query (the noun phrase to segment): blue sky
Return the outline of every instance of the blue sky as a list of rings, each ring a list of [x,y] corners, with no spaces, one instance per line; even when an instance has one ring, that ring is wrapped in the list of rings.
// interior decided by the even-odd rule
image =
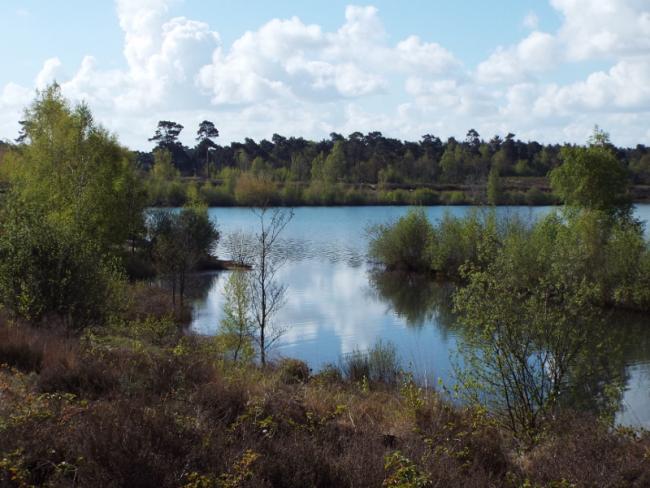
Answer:
[[[186,142],[191,141],[190,129],[205,117],[214,120],[221,129],[223,143],[249,136],[258,139],[276,133],[322,138],[328,133],[379,130],[394,137],[417,139],[424,133],[461,137],[473,126],[485,137],[510,131],[525,139],[533,138],[549,142],[584,141],[595,123],[608,129],[618,144],[650,143],[650,2],[646,0],[570,0],[434,1],[414,0],[403,2],[383,0],[354,4],[340,0],[300,2],[294,1],[105,0],[87,1],[4,0],[0,5],[0,53],[4,68],[0,73],[0,138],[14,138],[22,109],[33,96],[34,90],[56,79],[71,100],[87,100],[99,120],[131,147],[144,149],[158,119],[171,118],[186,125]]]

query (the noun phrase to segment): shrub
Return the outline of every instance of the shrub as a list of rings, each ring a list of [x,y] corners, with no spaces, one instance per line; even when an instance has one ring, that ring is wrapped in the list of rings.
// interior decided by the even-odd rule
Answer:
[[[248,173],[244,173],[239,176],[234,192],[235,198],[238,205],[249,206],[269,206],[279,203],[279,197],[276,184],[271,180],[265,177],[255,175]]]
[[[289,182],[291,183],[286,183],[282,192],[282,201],[284,205],[289,206],[295,206],[301,204],[303,200],[303,190],[301,186],[297,183]]]
[[[344,378],[348,381],[353,382],[368,381],[370,376],[370,368],[368,356],[356,348],[355,350],[350,353],[344,355],[341,360],[340,369],[342,371]]]
[[[214,185],[209,182],[205,182],[200,188],[199,193],[202,200],[205,201],[208,206],[229,206],[234,204],[234,197],[225,186],[220,186]]]
[[[49,349],[43,360],[42,370],[39,376],[37,387],[39,391],[47,393],[64,392],[93,398],[107,393],[117,386],[118,382],[114,371],[108,367],[100,358],[91,355],[83,354],[69,344],[66,349],[60,348],[58,352],[53,354]]]
[[[467,198],[464,192],[460,191],[453,191],[446,194],[444,200],[446,204],[451,205],[459,205],[463,204],[467,202]]]
[[[461,266],[466,263],[478,263],[480,257],[488,252],[498,241],[498,232],[496,214],[492,211],[482,214],[477,211],[473,211],[461,218],[446,213],[433,229],[431,249],[431,267],[436,271],[452,277],[457,277]]]
[[[368,357],[370,373],[369,379],[372,381],[389,385],[395,384],[400,370],[396,347],[393,343],[378,340],[368,353]]]
[[[89,325],[101,323],[117,308],[118,290],[121,277],[116,270],[115,264],[102,256],[96,244],[86,239],[76,229],[50,224],[39,210],[23,208],[6,210],[3,221],[3,231],[0,237],[0,299],[11,313],[37,324],[46,317],[50,320],[56,319],[69,328],[80,329]]]
[[[533,186],[527,191],[525,196],[526,204],[532,206],[549,204],[549,198],[537,187]]]
[[[6,364],[26,372],[35,371],[39,371],[43,358],[44,343],[43,336],[35,333],[32,329],[27,327],[14,325],[15,326],[3,325],[0,329],[0,364]]]
[[[303,361],[285,358],[281,360],[277,367],[279,371],[281,381],[288,384],[303,383],[309,380],[310,374],[310,367]]]
[[[426,188],[418,188],[411,194],[411,204],[425,206],[436,205],[440,203],[440,195],[433,190]]]
[[[389,342],[385,342],[378,340],[372,348],[366,352],[355,350],[342,358],[340,369],[347,380],[352,382],[367,381],[379,384],[390,385],[395,385],[400,371],[399,362],[395,345]]]
[[[335,364],[328,363],[321,368],[313,377],[317,382],[329,384],[335,384],[343,382],[343,377],[340,368]]]
[[[409,213],[392,224],[378,225],[369,230],[370,241],[369,248],[369,256],[389,269],[395,269],[411,271],[425,271],[430,269],[430,259],[429,255],[433,228],[422,209],[408,211]]]

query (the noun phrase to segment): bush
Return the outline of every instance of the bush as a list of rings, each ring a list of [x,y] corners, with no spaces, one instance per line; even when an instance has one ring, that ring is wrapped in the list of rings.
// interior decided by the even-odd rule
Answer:
[[[58,354],[49,351],[45,356],[39,377],[37,387],[39,391],[47,393],[64,392],[94,398],[107,393],[117,386],[118,382],[114,371],[108,367],[100,358],[81,353],[72,346],[68,345],[68,349],[60,348]]]
[[[431,249],[431,267],[436,271],[452,277],[458,277],[460,266],[468,262],[477,263],[479,259],[481,249],[484,253],[488,248],[497,242],[497,223],[496,214],[492,211],[481,215],[478,211],[473,211],[461,218],[446,213],[433,229]]]
[[[370,239],[369,250],[370,258],[382,264],[389,269],[395,269],[411,271],[425,271],[430,269],[430,258],[429,254],[433,229],[423,210],[410,210],[409,213],[392,224],[378,225],[369,230]]]
[[[454,191],[445,193],[443,199],[446,204],[451,205],[461,205],[467,203],[468,200],[464,192],[460,191]]]
[[[436,205],[440,203],[440,197],[438,193],[433,190],[426,188],[418,188],[411,194],[411,204],[416,205],[428,206],[432,205]]]
[[[80,329],[90,325],[101,323],[116,310],[121,278],[114,264],[103,257],[94,243],[83,238],[76,229],[51,225],[43,214],[38,211],[8,209],[3,222],[3,232],[0,236],[0,300],[12,314],[37,323],[45,319],[58,321],[68,328]]]
[[[244,206],[271,206],[280,203],[280,200],[276,184],[271,180],[265,177],[255,175],[248,173],[243,173],[238,178],[234,193],[237,204]]]
[[[290,182],[285,184],[282,194],[282,201],[284,205],[289,206],[293,206],[300,205],[303,200],[303,191],[301,186],[297,183]]]
[[[202,200],[205,201],[208,206],[229,206],[235,203],[233,195],[229,192],[227,188],[223,186],[218,186],[214,185],[209,182],[205,182],[200,188],[199,193]]]
[[[310,369],[306,363],[302,361],[294,359],[282,359],[277,367],[279,371],[281,381],[286,384],[303,383],[309,380],[310,374]]]
[[[343,377],[340,368],[335,364],[328,363],[321,368],[313,377],[317,382],[328,384],[335,384],[343,382]]]
[[[540,205],[544,205],[549,204],[550,198],[545,195],[539,188],[533,186],[527,191],[525,196],[526,204],[531,206]]]
[[[393,385],[396,383],[400,370],[398,357],[395,345],[389,342],[385,342],[378,340],[372,348],[366,352],[355,350],[342,358],[340,369],[347,380],[352,382],[369,381],[376,384]]]
[[[26,372],[39,371],[42,363],[45,343],[43,339],[43,335],[36,334],[31,328],[14,325],[15,326],[3,325],[0,329],[0,364],[6,364]]]

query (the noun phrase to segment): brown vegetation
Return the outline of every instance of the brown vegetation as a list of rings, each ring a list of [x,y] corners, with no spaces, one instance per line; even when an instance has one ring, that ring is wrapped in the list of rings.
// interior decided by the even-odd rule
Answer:
[[[453,406],[433,391],[423,391],[406,376],[393,386],[377,382],[343,380],[334,366],[312,376],[304,363],[287,359],[262,372],[253,365],[237,365],[225,361],[210,340],[173,334],[164,341],[152,340],[153,321],[148,326],[118,327],[124,336],[94,330],[77,339],[55,332],[4,323],[0,332],[0,424],[0,485],[187,487],[424,486],[648,486],[650,475],[647,458],[650,447],[650,436],[606,428],[593,419],[575,416],[558,420],[535,444],[524,449],[497,428],[483,411]]]

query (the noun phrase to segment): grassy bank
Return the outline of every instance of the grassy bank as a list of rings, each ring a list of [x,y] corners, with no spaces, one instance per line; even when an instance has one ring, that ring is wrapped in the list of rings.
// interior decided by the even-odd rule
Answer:
[[[380,185],[339,183],[334,184],[299,182],[278,182],[252,177],[235,177],[230,179],[178,178],[170,181],[146,180],[147,198],[150,206],[181,206],[193,200],[199,199],[211,206],[253,206],[263,201],[275,206],[330,206],[343,205],[352,206],[375,205],[485,205],[488,201],[486,184],[440,184],[418,185],[390,184]],[[500,205],[520,205],[537,206],[562,204],[552,193],[547,179],[540,177],[503,177],[496,203]],[[650,202],[650,186],[637,185],[631,188],[632,198],[637,203]]]
[[[339,367],[332,366],[315,375],[300,361],[283,360],[264,370],[252,364],[234,364],[221,353],[217,340],[184,335],[175,322],[141,304],[131,321],[74,336],[47,329],[13,325],[5,317],[0,330],[0,486],[167,486],[206,487],[405,486],[647,486],[650,481],[648,458],[650,436],[625,429],[611,429],[594,418],[563,412],[540,436],[534,445],[522,445],[498,427],[482,409],[456,407],[435,391],[423,391],[402,373],[358,376],[359,357]]]
[[[149,203],[153,206],[180,206],[197,198],[211,206],[249,206],[259,204],[261,200],[277,206],[379,205],[479,205],[487,203],[487,195],[485,185],[465,185],[457,184],[435,185],[358,185],[341,183],[335,184],[292,182],[280,183],[253,177],[239,177],[231,181],[194,178],[180,178],[170,181],[147,180],[146,184]],[[514,178],[505,184],[499,198],[499,205],[549,205],[558,203],[543,178]]]

